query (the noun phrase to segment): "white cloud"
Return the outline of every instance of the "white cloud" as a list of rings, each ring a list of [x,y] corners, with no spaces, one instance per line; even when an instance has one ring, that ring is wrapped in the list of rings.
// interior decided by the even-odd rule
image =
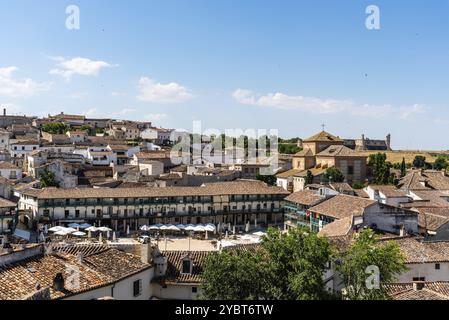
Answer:
[[[406,119],[413,115],[417,114],[421,114],[426,112],[426,107],[422,105],[416,104],[415,105],[407,106],[403,106],[399,107],[399,115],[401,119]]]
[[[124,108],[119,111],[111,113],[113,117],[129,115],[130,114],[137,112],[137,110],[132,108]]]
[[[14,66],[8,66],[10,67],[0,68],[0,96],[17,97],[29,97],[39,92],[45,91],[49,90],[52,84],[50,83],[39,83],[29,78],[19,79],[13,77],[13,73],[19,69]]]
[[[0,103],[1,109],[0,111],[2,115],[3,113],[3,108],[6,108],[6,111],[8,115],[15,115],[22,114],[22,112],[23,108],[20,106],[13,103]]]
[[[159,113],[154,113],[150,114],[147,114],[146,118],[151,121],[159,121],[163,119],[167,118],[168,115],[167,114]]]
[[[449,123],[449,119],[442,118],[438,117],[439,118],[434,118],[433,121],[435,124],[440,125],[448,125]]]
[[[82,114],[85,114],[87,118],[88,117],[95,117],[114,118],[118,118],[126,116],[137,112],[139,110],[132,108],[124,108],[118,111],[103,112],[97,108],[91,108],[82,112]]]
[[[194,97],[190,91],[185,87],[173,82],[166,84],[159,83],[147,77],[142,77],[139,81],[139,88],[140,94],[137,98],[141,101],[149,102],[162,103],[181,103],[189,100]]]
[[[387,115],[395,115],[402,119],[408,118],[412,115],[425,112],[425,106],[417,104],[409,106],[402,106],[396,107],[389,104],[382,105],[362,104],[360,105],[350,100],[321,99],[316,97],[298,96],[292,96],[281,93],[269,93],[265,95],[256,94],[252,91],[243,89],[237,89],[232,95],[235,100],[241,104],[263,107],[274,108],[285,110],[297,110],[311,113],[326,114],[332,114],[340,112],[346,112],[352,115],[371,117],[379,117]]]
[[[82,114],[83,114],[87,117],[97,117],[102,116],[101,112],[100,114],[97,108],[90,108],[90,109],[83,111]]]
[[[111,94],[113,97],[126,96],[126,93],[122,92],[113,91],[112,93],[111,91]]]
[[[74,99],[82,99],[88,96],[89,94],[86,92],[74,92],[70,94],[69,93],[68,97]]]
[[[110,68],[118,65],[112,65],[106,62],[102,61],[96,61],[85,58],[77,57],[69,60],[62,57],[56,57],[52,59],[58,62],[56,68],[52,69],[49,73],[53,75],[58,75],[63,77],[67,80],[71,79],[73,75],[92,76],[97,76],[103,68]]]

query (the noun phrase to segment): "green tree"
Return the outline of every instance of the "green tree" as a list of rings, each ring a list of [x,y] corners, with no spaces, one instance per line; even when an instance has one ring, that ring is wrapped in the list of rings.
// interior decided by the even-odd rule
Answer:
[[[39,178],[41,183],[41,187],[43,188],[50,187],[58,187],[58,185],[56,181],[55,180],[55,174],[47,169],[45,169],[40,173]]]
[[[66,124],[58,122],[53,122],[55,123],[47,123],[42,126],[42,131],[53,134],[65,134],[69,129],[69,128]]]
[[[446,157],[442,156],[438,156],[433,165],[433,168],[436,170],[442,170],[447,168],[448,167],[448,163]]]
[[[338,168],[334,167],[331,167],[327,169],[324,174],[324,179],[329,182],[343,182],[345,179],[344,175],[342,173]]]
[[[302,149],[297,146],[297,144],[287,143],[283,143],[278,145],[279,151],[279,153],[284,154],[295,154],[301,151]]]
[[[224,252],[208,255],[206,259],[202,274],[204,281],[202,288],[201,298],[209,300],[238,300],[261,299],[264,295],[266,284],[264,275],[265,271],[260,268],[259,261],[261,260],[260,254],[246,251],[237,253],[232,251],[222,251]]]
[[[205,263],[202,275],[204,280],[202,299],[223,299],[230,300],[235,299],[244,300],[248,299],[297,300],[316,300],[328,298],[329,296],[325,289],[323,277],[327,264],[331,259],[333,251],[328,241],[302,229],[295,229],[286,234],[278,230],[269,229],[267,235],[263,238],[259,249],[253,252],[245,251],[236,251],[218,253],[209,255]]]
[[[413,161],[413,167],[418,168],[425,168],[426,166],[426,157],[420,155],[416,155]]]
[[[404,157],[401,163],[400,170],[400,174],[401,178],[405,176],[407,173],[407,169],[405,161],[405,159]]]
[[[345,290],[344,298],[352,300],[383,300],[388,299],[388,295],[381,284],[392,282],[395,277],[407,269],[405,265],[405,258],[400,252],[398,245],[392,242],[388,242],[380,243],[374,232],[369,228],[356,235],[354,242],[346,252],[339,256],[336,264],[338,270],[342,277]],[[379,276],[377,286],[375,281],[371,281],[376,279],[376,274]]]
[[[307,173],[305,178],[305,182],[304,186],[306,186],[313,183],[314,176],[313,175],[311,171],[309,170],[307,170]]]
[[[96,130],[94,129],[89,125],[82,125],[80,128],[81,131],[87,131],[88,135],[93,136],[96,134]]]
[[[256,179],[262,181],[271,186],[273,186],[277,185],[277,179],[275,175],[265,175],[257,174]]]
[[[392,184],[394,181],[394,176],[389,172],[392,167],[392,163],[386,161],[386,153],[378,153],[376,154],[371,154],[369,157],[369,161],[368,165],[371,167],[374,180],[374,184],[382,185],[385,184]]]
[[[326,238],[318,237],[317,234],[305,229],[298,228],[292,229],[287,233],[283,233],[279,230],[270,229],[266,237],[262,238],[262,244],[266,266],[266,278],[269,283],[268,291],[266,294],[266,299],[283,300],[320,300],[329,298],[329,295],[325,289],[325,285],[323,275],[326,269],[328,262],[331,261],[333,253],[331,245]]]
[[[365,186],[365,184],[360,182],[355,182],[352,187],[353,187],[353,189],[359,190],[364,188]]]

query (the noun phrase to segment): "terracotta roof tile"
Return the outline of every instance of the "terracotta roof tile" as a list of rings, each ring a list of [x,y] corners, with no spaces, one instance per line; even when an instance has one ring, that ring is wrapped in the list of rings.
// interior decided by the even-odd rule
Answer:
[[[312,212],[332,217],[338,219],[340,219],[354,215],[354,216],[358,216],[363,215],[365,209],[370,206],[376,203],[376,201],[368,199],[346,195],[337,195],[309,209]]]
[[[303,142],[309,142],[328,141],[342,141],[341,139],[325,131],[322,131],[304,140]]]
[[[351,215],[350,217],[346,217],[342,219],[338,220],[326,225],[319,231],[318,235],[321,236],[329,237],[344,236],[351,234],[353,232],[351,232],[353,224],[353,219]]]
[[[449,300],[449,282],[424,282],[420,284],[423,286],[421,290],[415,290],[412,283],[401,283],[385,284],[384,286],[392,299],[397,300]]]
[[[308,206],[312,206],[317,204],[327,199],[323,196],[318,195],[314,192],[309,190],[304,190],[302,191],[296,192],[291,194],[287,197],[284,199],[287,201]]]
[[[260,181],[238,180],[239,181],[212,183],[208,184],[202,187],[177,187],[155,188],[122,188],[118,189],[102,188],[94,188],[96,189],[86,188],[62,189],[48,188],[40,190],[24,190],[22,193],[43,199],[55,199],[74,198],[78,199],[87,198],[132,198],[188,196],[192,195],[203,196],[242,194],[256,195],[259,194],[272,194],[287,195],[290,193],[279,187],[271,187]]]

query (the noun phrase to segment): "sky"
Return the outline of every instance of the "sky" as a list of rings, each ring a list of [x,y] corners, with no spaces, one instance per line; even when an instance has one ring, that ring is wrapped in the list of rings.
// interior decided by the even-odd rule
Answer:
[[[44,116],[61,112],[98,117],[152,121],[155,126],[192,130],[193,121],[201,121],[201,129],[277,129],[283,138],[310,136],[323,129],[343,138],[359,138],[362,134],[373,139],[384,139],[389,132],[392,136],[392,147],[398,149],[448,150],[449,144],[446,134],[449,125],[449,0],[416,1],[346,0],[263,0],[133,0],[129,1],[107,0],[38,0],[0,0],[0,103],[11,114]],[[66,9],[72,4],[79,8],[79,28],[73,28],[73,11]],[[379,9],[378,20],[372,20],[372,11],[366,11],[371,4]],[[379,29],[367,29],[366,21],[379,21]]]

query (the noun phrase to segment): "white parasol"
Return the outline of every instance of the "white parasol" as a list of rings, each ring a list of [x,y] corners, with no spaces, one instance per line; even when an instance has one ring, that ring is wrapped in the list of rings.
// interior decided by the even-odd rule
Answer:
[[[105,232],[112,231],[112,229],[104,226],[102,227],[97,228],[97,230],[101,232]]]
[[[56,227],[52,227],[47,230],[50,232],[57,232],[65,229],[64,227],[60,226],[54,226]]]
[[[174,225],[169,225],[171,226],[168,226],[167,230],[174,231],[181,231],[181,229]]]

